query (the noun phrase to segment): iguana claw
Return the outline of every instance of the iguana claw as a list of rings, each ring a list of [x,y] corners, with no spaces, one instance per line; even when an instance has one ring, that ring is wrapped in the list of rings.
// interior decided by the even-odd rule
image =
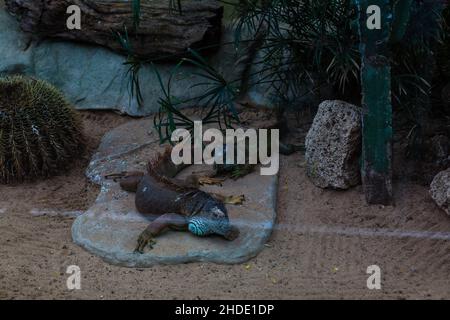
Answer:
[[[149,249],[153,249],[153,245],[157,244],[156,243],[156,242],[153,238],[153,237],[152,233],[148,230],[144,230],[140,235],[137,242],[138,242],[137,246],[134,252],[137,253],[143,254],[144,252],[145,247],[148,246],[151,248]]]
[[[198,179],[198,183],[201,185],[217,185],[222,186],[222,184],[224,181],[224,179],[217,178],[205,177],[199,177]]]
[[[225,204],[238,205],[242,205],[245,200],[245,195],[240,195],[238,196],[229,196],[225,197],[223,201]]]

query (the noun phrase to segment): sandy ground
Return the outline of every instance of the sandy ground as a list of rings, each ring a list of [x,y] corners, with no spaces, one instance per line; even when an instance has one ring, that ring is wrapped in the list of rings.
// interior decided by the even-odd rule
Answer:
[[[383,298],[387,299],[450,298],[450,218],[437,208],[430,198],[426,187],[408,182],[396,182],[396,207],[366,206],[361,186],[346,192],[320,190],[313,186],[305,175],[303,154],[297,154],[290,157],[283,157],[281,166],[277,227],[263,252],[259,256],[244,264],[229,266],[201,263],[172,266],[157,266],[147,269],[133,269],[111,266],[72,243],[70,229],[74,218],[57,215],[36,216],[36,210],[52,209],[62,213],[85,210],[97,195],[98,187],[88,182],[84,176],[84,170],[89,161],[89,154],[75,164],[73,169],[65,175],[44,181],[17,186],[0,186],[0,299],[121,299],[125,298],[150,299],[221,299],[299,299],[335,298],[340,299]],[[82,112],[89,139],[90,154],[94,151],[104,133],[114,127],[132,119],[109,113]],[[79,265],[82,273],[82,291],[69,291],[66,286],[66,268],[71,265]],[[382,290],[369,290],[366,285],[367,277],[366,270],[369,265],[378,265],[382,271]]]

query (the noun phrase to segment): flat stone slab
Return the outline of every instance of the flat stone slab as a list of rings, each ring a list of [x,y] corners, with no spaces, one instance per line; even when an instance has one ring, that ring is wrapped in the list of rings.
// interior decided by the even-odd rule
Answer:
[[[143,254],[133,253],[138,237],[151,221],[152,217],[144,216],[136,211],[134,203],[134,194],[122,191],[116,183],[103,179],[105,174],[130,170],[144,170],[147,161],[164,149],[159,146],[156,132],[152,131],[152,122],[149,118],[130,122],[115,129],[105,135],[98,151],[94,156],[86,173],[91,180],[101,185],[101,191],[95,203],[87,212],[76,219],[71,230],[74,242],[107,261],[113,264],[130,267],[149,267],[156,264],[174,264],[192,262],[210,262],[226,264],[242,263],[255,256],[262,250],[272,231],[276,217],[277,176],[260,176],[259,170],[237,181],[229,180],[225,181],[222,186],[208,186],[203,190],[228,195],[246,194],[246,202],[241,206],[227,206],[231,223],[240,229],[240,237],[234,241],[230,242],[218,237],[199,238],[187,232],[169,231],[156,238],[157,242],[153,249]],[[194,171],[209,170],[207,166],[194,166],[184,171],[181,175]]]

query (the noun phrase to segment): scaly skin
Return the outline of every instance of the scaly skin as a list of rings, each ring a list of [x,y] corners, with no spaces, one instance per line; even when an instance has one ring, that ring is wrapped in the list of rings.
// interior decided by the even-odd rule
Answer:
[[[149,169],[149,173],[137,172],[124,173],[108,176],[108,178],[120,179],[120,187],[127,191],[136,193],[135,204],[138,211],[143,214],[150,214],[159,216],[139,235],[135,252],[142,253],[147,246],[151,248],[155,243],[154,238],[167,229],[171,229],[190,232],[201,237],[215,234],[231,241],[237,238],[240,230],[230,225],[226,209],[223,201],[236,204],[242,203],[244,197],[223,197],[216,195],[211,195],[194,187],[198,184],[193,177],[191,181],[178,181],[171,178],[181,169],[167,164],[172,162],[166,160],[167,153],[156,165]],[[170,172],[166,175],[162,175],[164,171]]]
[[[232,196],[226,197],[215,194],[209,194],[198,189],[199,185],[210,184],[219,184],[224,181],[213,177],[217,175],[229,175],[235,179],[246,175],[253,171],[255,165],[216,165],[213,176],[203,177],[192,175],[185,180],[175,180],[176,175],[189,165],[174,165],[170,158],[171,149],[169,149],[155,161],[149,164],[149,169],[147,173],[139,172],[134,172],[109,175],[107,178],[121,179],[120,184],[123,190],[136,193],[135,202],[137,210],[143,214],[159,215],[139,236],[135,252],[143,253],[146,246],[152,248],[155,243],[154,238],[167,229],[171,229],[190,232],[198,236],[219,235],[230,241],[238,238],[239,230],[235,227],[231,226],[224,203],[235,204],[240,204],[245,200],[244,196]],[[280,154],[290,154],[299,149],[295,146],[280,144]]]

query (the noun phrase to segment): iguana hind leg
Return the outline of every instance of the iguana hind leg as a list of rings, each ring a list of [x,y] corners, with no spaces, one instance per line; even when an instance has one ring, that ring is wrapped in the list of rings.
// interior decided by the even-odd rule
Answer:
[[[110,174],[105,176],[105,179],[110,179],[114,180],[114,182],[120,181],[120,185],[123,190],[130,192],[136,192],[137,190],[138,185],[145,174],[144,172],[137,171],[134,171],[130,172],[125,172]]]
[[[140,235],[138,239],[136,247],[135,252],[140,253],[144,253],[144,249],[148,246],[153,250],[153,245],[157,242],[153,239],[160,234],[165,230],[169,228],[172,228],[176,230],[187,230],[188,223],[187,219],[183,216],[178,214],[168,213],[170,214],[165,214],[159,217],[150,224]]]

